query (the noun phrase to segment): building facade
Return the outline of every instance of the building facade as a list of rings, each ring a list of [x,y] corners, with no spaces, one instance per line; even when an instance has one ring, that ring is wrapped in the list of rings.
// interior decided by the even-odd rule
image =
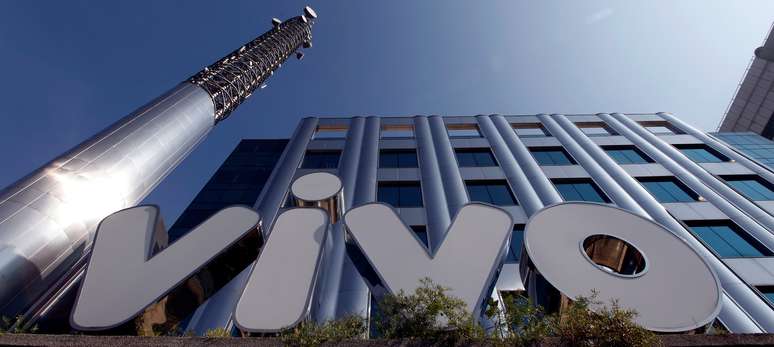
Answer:
[[[719,127],[719,132],[753,132],[769,139],[774,139],[774,32],[774,27],[770,31],[762,46],[755,49],[754,55]]]
[[[712,133],[713,136],[721,140],[738,151],[764,165],[770,169],[774,169],[774,141],[765,138],[760,135],[750,132],[740,132],[736,133],[730,132],[721,132],[719,133]]]
[[[266,231],[281,209],[292,206],[288,191],[293,179],[319,170],[334,173],[342,179],[345,209],[375,201],[391,204],[429,250],[437,249],[456,212],[467,203],[476,201],[496,205],[509,212],[514,221],[512,241],[496,284],[497,292],[525,291],[519,270],[524,226],[531,216],[546,206],[563,201],[586,201],[616,205],[654,220],[690,243],[715,269],[725,291],[719,321],[732,331],[773,331],[774,313],[770,299],[774,294],[772,216],[774,209],[773,174],[759,163],[667,114],[593,115],[482,116],[468,117],[389,117],[305,118],[290,139],[254,206],[263,216]],[[357,263],[365,261],[358,250],[348,246],[339,262],[338,284],[332,285],[336,298],[334,307],[315,311],[327,318],[371,311],[373,300],[369,294],[368,275]],[[230,313],[212,304],[200,308],[197,316],[228,323]],[[254,140],[244,140],[233,153],[249,163],[249,154],[238,154]],[[218,293],[213,299],[233,303],[237,300],[233,291],[231,296]],[[200,327],[212,325],[199,320]]]
[[[389,204],[431,255],[441,247],[459,211],[467,204],[478,201],[507,211],[513,222],[511,239],[492,285],[492,296],[520,293],[537,298],[544,295],[525,269],[537,259],[523,248],[524,231],[532,216],[564,202],[580,201],[613,206],[658,223],[697,253],[715,274],[722,289],[717,322],[732,332],[774,332],[774,201],[774,173],[745,154],[667,114],[536,115],[510,116],[497,115],[451,116],[304,118],[288,140],[243,140],[170,229],[168,238],[173,242],[219,209],[233,204],[251,205],[261,215],[262,246],[282,211],[295,207],[290,188],[295,179],[311,173],[328,172],[340,177],[344,212],[374,201]],[[374,284],[379,281],[362,250],[353,245],[341,221],[333,225],[315,296],[308,318],[320,321],[355,314],[367,316],[374,314]],[[197,274],[197,288],[204,288],[205,295],[188,299],[187,310],[180,308],[176,323],[181,331],[203,332],[222,326],[237,333],[233,310],[250,275],[250,263],[259,256],[255,251],[243,251],[229,260],[226,273]],[[667,293],[651,299],[660,305],[677,305]],[[65,316],[71,301],[56,311]]]

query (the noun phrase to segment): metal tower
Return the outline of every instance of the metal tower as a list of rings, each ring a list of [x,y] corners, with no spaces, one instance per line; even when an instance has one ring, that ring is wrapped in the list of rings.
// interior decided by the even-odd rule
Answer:
[[[310,7],[305,7],[304,14],[282,22],[273,18],[273,29],[256,38],[198,73],[186,81],[63,154],[0,192],[0,307],[0,316],[15,317],[20,314],[31,318],[54,301],[81,276],[97,224],[106,216],[118,210],[136,205],[146,196],[188,155],[216,124],[224,119],[295,52],[299,59],[304,55],[296,50],[302,47],[311,47],[311,27],[317,16]]]

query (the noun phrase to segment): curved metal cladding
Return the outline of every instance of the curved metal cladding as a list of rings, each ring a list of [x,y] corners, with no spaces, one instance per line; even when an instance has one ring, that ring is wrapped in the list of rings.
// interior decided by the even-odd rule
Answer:
[[[451,221],[447,202],[436,152],[434,142],[429,123],[428,118],[424,116],[416,116],[414,119],[414,124],[422,187],[422,193],[427,219],[427,227],[429,248],[436,251],[438,243],[440,244]]]
[[[528,216],[540,210],[545,206],[538,194],[531,184],[521,165],[514,157],[508,146],[489,116],[480,115],[476,117],[480,129],[483,135],[489,142],[493,153],[504,173],[507,181]],[[513,130],[508,124],[508,131],[513,132]]]
[[[730,148],[722,142],[680,120],[676,117],[668,113],[657,113],[657,115],[661,117],[682,131],[695,137],[727,157],[732,159],[741,164],[748,169],[756,173],[769,182],[774,182],[774,173],[765,167],[753,161],[741,154]]]
[[[490,117],[519,167],[524,173],[532,188],[538,196],[544,206],[560,202],[563,200],[553,185],[530,153],[529,150],[519,138],[508,121],[502,115],[495,115]],[[537,211],[528,211],[527,214],[530,215]]]
[[[759,332],[772,331],[774,320],[774,315],[764,300],[760,297],[728,267],[702,244],[665,210],[663,206],[634,179],[615,163],[610,163],[606,165],[609,172],[618,172],[614,174],[619,184],[631,194],[652,218],[688,242],[694,250],[704,257],[717,273],[724,291],[723,302],[723,308],[719,316],[722,322],[735,332]],[[609,114],[598,114],[599,118],[618,133],[626,138],[658,163],[662,165],[692,189],[706,198],[705,193],[714,195],[711,190],[672,160],[668,154],[662,152],[651,143],[652,140],[643,138]],[[610,161],[610,158],[599,151],[590,150],[591,154],[596,152],[600,162]],[[718,197],[710,200],[714,205],[716,200],[723,204],[730,205],[726,201]],[[747,217],[747,223],[756,224]],[[740,223],[743,228],[746,226]]]
[[[459,169],[454,150],[449,138],[445,123],[441,116],[430,116],[428,119],[435,148],[436,156],[443,186],[448,206],[450,218],[454,218],[460,208],[469,202],[466,190]]]
[[[689,159],[675,148],[624,115],[615,113],[610,115],[629,129],[639,137],[647,141],[651,148],[664,156],[665,160],[662,164],[708,201],[712,203],[735,222],[741,226],[770,249],[774,249],[774,235],[770,232],[774,222],[774,217],[729,187],[700,166]]]
[[[28,307],[82,256],[87,252],[97,223],[109,213],[137,204],[201,141],[214,124],[214,109],[209,95],[197,86],[184,83],[59,157],[4,190],[0,199],[0,278],[4,279],[0,291],[0,314],[13,318]]]
[[[570,135],[585,153],[596,163],[603,168],[612,180],[612,184],[620,186],[636,203],[645,212],[645,216],[653,219],[684,240],[713,267],[722,283],[731,287],[731,292],[724,293],[723,300],[723,308],[719,316],[725,325],[735,332],[745,332],[749,333],[762,332],[760,328],[731,297],[743,295],[758,303],[754,306],[765,307],[765,303],[713,254],[697,240],[683,225],[676,221],[660,203],[634,178],[606,154],[602,148],[595,143],[565,116],[553,116],[554,120],[566,133]],[[610,116],[600,113],[599,117],[604,120]],[[765,311],[760,312],[770,314]]]
[[[317,118],[309,117],[303,119],[298,126],[278,161],[278,164],[269,176],[264,188],[253,207],[257,210],[262,217],[262,228],[265,240],[269,237],[274,222],[286,198],[296,170],[302,162],[307,147],[317,128]],[[223,288],[196,310],[194,315],[197,319],[195,328],[190,328],[198,333],[202,334],[208,330],[222,327],[229,328],[233,327],[233,310],[242,294],[242,289],[248,280],[253,264],[244,269]]]

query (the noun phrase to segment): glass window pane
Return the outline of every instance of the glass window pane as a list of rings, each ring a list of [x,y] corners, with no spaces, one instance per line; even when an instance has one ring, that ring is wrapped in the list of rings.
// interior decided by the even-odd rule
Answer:
[[[467,188],[471,201],[484,202],[489,203],[491,200],[486,186],[480,185],[468,185]]]
[[[399,191],[398,187],[394,186],[379,186],[378,188],[377,201],[392,205],[394,207],[399,207]]]
[[[422,242],[426,248],[427,246],[428,248],[428,238],[427,233],[426,226],[422,225],[413,225],[409,227],[412,229],[412,230]]]
[[[584,201],[599,202],[601,203],[605,201],[595,188],[595,187],[588,183],[578,183],[580,184],[575,184],[575,188],[582,197]]]
[[[507,258],[507,261],[515,262],[519,261],[523,244],[524,225],[515,225],[513,229],[512,234],[509,250]]]
[[[301,168],[308,169],[334,169],[338,167],[338,164],[340,155],[340,151],[310,151],[306,153],[306,154],[302,163]]]
[[[418,163],[417,156],[415,151],[405,151],[398,154],[398,163],[399,167],[404,168],[418,168]]]
[[[685,155],[694,162],[705,163],[722,162],[727,160],[727,159],[711,151],[706,147],[686,146],[678,146],[677,148]]]
[[[543,128],[541,124],[512,124],[514,130],[518,136],[523,137],[546,137],[551,135]]]
[[[421,190],[419,185],[409,184],[411,185],[401,185],[399,193],[399,206],[404,207],[422,207],[422,199]]]
[[[727,224],[710,224],[708,225],[695,225],[690,227],[691,231],[704,241],[711,248],[722,257],[757,257],[772,256],[771,252],[736,226],[732,226]]]
[[[381,138],[413,138],[414,134],[413,127],[409,126],[388,126],[390,127],[385,127],[381,129]]]
[[[455,152],[458,162],[461,167],[480,167],[497,166],[494,157],[489,149],[483,148],[478,148],[474,149],[456,149]]]
[[[641,182],[646,189],[660,202],[664,203],[677,202],[689,202],[696,201],[696,195],[686,190],[687,188],[669,178],[663,179],[649,179]]]
[[[575,189],[573,184],[556,184],[557,189],[565,201],[582,201],[582,197],[580,195]]]
[[[384,168],[394,168],[398,167],[398,160],[397,156],[393,153],[392,153],[384,151],[380,153],[379,161],[380,159],[379,167]]]
[[[447,128],[449,137],[482,137],[476,125],[472,126],[451,126]]]
[[[506,185],[502,184],[492,184],[488,186],[489,193],[491,197],[491,203],[495,205],[506,206],[515,205],[515,201],[510,192],[510,189]]]
[[[474,154],[476,163],[480,166],[482,167],[497,166],[493,155],[490,150],[482,150],[484,151],[479,151],[475,153]]]
[[[750,199],[758,201],[763,200],[774,200],[774,192],[768,182],[762,180],[757,177],[752,178],[726,178],[727,183],[733,188]]]
[[[574,164],[574,163],[567,153],[563,150],[558,147],[556,148],[536,148],[530,149],[538,164],[543,165],[570,165]]]
[[[592,182],[585,182],[579,181],[569,182],[555,181],[555,186],[565,201],[587,201],[605,203],[610,201]]]

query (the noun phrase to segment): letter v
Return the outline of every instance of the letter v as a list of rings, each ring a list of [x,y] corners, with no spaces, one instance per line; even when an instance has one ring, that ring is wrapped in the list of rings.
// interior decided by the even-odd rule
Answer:
[[[100,330],[115,327],[133,318],[149,305],[162,297],[189,278],[199,269],[255,228],[261,219],[256,211],[244,207],[234,206],[221,210],[165,249],[157,254],[152,254],[153,236],[155,232],[164,232],[157,206],[138,206],[113,213],[101,221],[98,227],[90,260],[76,302],[70,323],[79,330]]]
[[[344,220],[349,232],[389,292],[396,293],[401,290],[411,294],[420,284],[420,280],[428,276],[434,283],[450,288],[449,294],[463,300],[476,319],[480,316],[482,303],[489,294],[490,287],[505,255],[506,245],[509,241],[513,225],[512,219],[506,211],[493,206],[477,203],[471,203],[461,208],[451,224],[445,238],[434,254],[429,254],[412,232],[402,221],[391,206],[380,203],[372,203],[357,207],[346,213]]]

